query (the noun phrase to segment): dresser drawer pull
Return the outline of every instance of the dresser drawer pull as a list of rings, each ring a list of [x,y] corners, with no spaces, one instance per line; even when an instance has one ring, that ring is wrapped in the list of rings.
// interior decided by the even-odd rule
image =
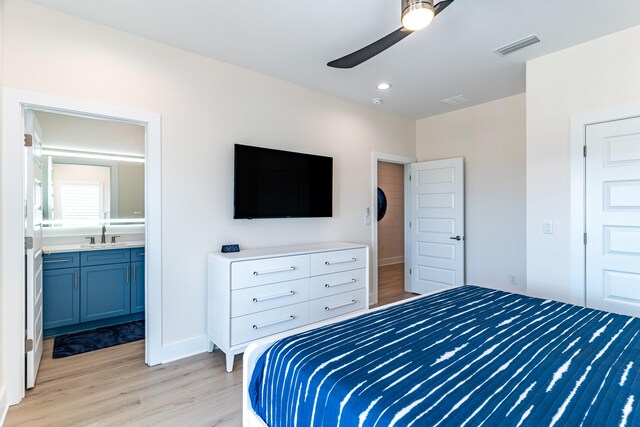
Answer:
[[[271,270],[263,271],[254,271],[253,274],[255,276],[278,273],[292,271],[296,270],[296,267],[292,266],[291,267],[282,269]]]
[[[295,319],[295,316],[292,315],[287,318],[268,323],[260,325],[253,325],[253,329],[256,330],[266,327],[290,321]]]
[[[73,260],[70,258],[64,258],[66,259],[61,259],[47,260],[42,261],[45,263],[57,263],[70,262]]]
[[[252,301],[258,303],[256,302],[261,302],[279,298],[296,295],[294,291],[290,291],[285,293],[274,295],[263,297],[257,298],[253,298]]]
[[[356,304],[357,301],[355,300],[350,300],[352,301],[342,304],[331,307],[327,306],[325,308],[326,311],[328,311],[344,307],[351,305]]]
[[[331,261],[327,261],[326,260],[325,265],[329,266],[332,265],[348,263],[355,262],[357,261],[357,258],[352,258],[347,260]]]
[[[357,281],[357,279],[351,279],[350,281],[337,283],[329,284],[325,284],[325,288],[329,288],[346,285],[354,283],[358,282]]]

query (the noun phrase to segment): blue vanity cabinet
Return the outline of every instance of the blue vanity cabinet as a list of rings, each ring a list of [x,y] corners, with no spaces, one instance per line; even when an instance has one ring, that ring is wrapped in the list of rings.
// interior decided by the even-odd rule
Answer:
[[[57,269],[45,268],[43,271],[43,329],[48,329],[65,326],[78,324],[80,321],[80,301],[79,278],[79,267],[73,268],[65,268]]]
[[[43,305],[43,323],[45,337],[144,319],[145,303],[145,283],[144,248],[129,248],[46,254],[43,259],[44,265],[43,286],[44,290]]]
[[[135,248],[131,249],[132,277],[131,300],[131,313],[137,313],[144,312],[145,308],[145,269],[144,265],[145,253],[145,247],[140,248]]]
[[[89,266],[81,268],[81,307],[80,318],[81,322],[86,322],[119,316],[131,314],[131,263],[114,264]]]

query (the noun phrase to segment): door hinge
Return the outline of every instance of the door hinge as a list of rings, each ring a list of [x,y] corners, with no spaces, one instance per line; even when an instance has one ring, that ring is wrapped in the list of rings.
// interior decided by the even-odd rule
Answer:
[[[24,146],[27,147],[32,147],[33,143],[33,138],[31,134],[24,134]]]
[[[409,228],[412,228],[412,222],[409,223]]]
[[[410,269],[409,272],[410,276],[412,273],[412,269]]]
[[[587,148],[586,144],[583,148],[583,155],[586,159],[587,155]]]
[[[587,243],[587,233],[584,233],[583,236],[584,245],[588,244]]]
[[[25,237],[25,250],[33,249],[33,237]]]
[[[25,342],[25,353],[27,353],[33,351],[34,347],[34,344],[33,339],[26,339]]]
[[[413,176],[409,175],[409,181],[412,181],[412,177]]]

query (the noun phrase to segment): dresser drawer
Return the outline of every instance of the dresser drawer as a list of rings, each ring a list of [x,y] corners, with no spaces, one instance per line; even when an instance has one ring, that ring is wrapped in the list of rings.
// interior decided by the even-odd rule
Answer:
[[[309,300],[309,279],[304,279],[296,280],[232,291],[231,300],[231,316],[233,318],[298,303],[304,302]]]
[[[231,319],[231,345],[236,345],[249,342],[263,337],[306,325],[309,321],[309,302],[305,302],[262,312]]]
[[[126,263],[130,262],[130,249],[113,249],[109,250],[86,251],[80,254],[81,262],[82,267],[87,266],[121,263]]]
[[[365,289],[360,289],[323,298],[316,300],[310,301],[310,323],[316,322],[342,315],[365,308],[366,298]]]
[[[311,254],[311,260],[310,265],[311,275],[314,276],[350,270],[362,268],[366,267],[366,247],[357,249],[345,250]]]
[[[79,252],[69,252],[65,253],[55,253],[47,254],[43,255],[43,269],[46,270],[76,267],[80,266],[80,256]]]
[[[315,299],[338,294],[358,289],[364,288],[366,284],[366,269],[362,268],[360,269],[318,276],[310,277],[310,299]]]
[[[231,267],[231,288],[235,290],[244,288],[304,278],[309,276],[309,255],[300,255],[298,256],[280,257],[265,259],[234,262]]]

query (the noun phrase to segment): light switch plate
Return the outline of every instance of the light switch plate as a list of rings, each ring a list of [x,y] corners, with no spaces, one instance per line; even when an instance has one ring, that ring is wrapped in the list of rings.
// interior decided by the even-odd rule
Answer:
[[[543,233],[546,234],[553,234],[553,222],[551,221],[544,221],[543,224]]]

